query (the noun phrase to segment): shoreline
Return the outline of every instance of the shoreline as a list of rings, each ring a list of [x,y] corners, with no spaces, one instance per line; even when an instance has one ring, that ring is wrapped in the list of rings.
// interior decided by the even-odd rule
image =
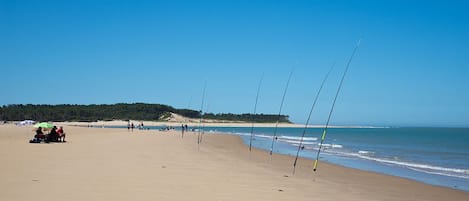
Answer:
[[[330,165],[334,165],[345,168],[348,168],[365,172],[373,173],[381,175],[395,177],[404,179],[428,185],[450,189],[457,190],[465,192],[469,192],[469,190],[465,190],[457,187],[457,186],[450,187],[448,186],[429,183],[424,182],[417,179],[397,175],[389,174],[373,170],[368,170],[362,169],[355,167],[348,166],[328,161],[321,160],[320,163],[326,163]],[[231,133],[232,132],[225,133],[218,131],[210,133],[205,133],[212,135],[212,134],[217,135],[233,135],[237,137],[241,140],[241,144],[247,149],[249,148],[249,144],[247,144],[242,140],[241,136]],[[213,123],[215,128],[218,127],[252,127],[247,124],[243,124],[240,126],[231,124],[231,126],[229,125],[218,123]],[[261,148],[252,147],[252,149],[255,149],[261,152],[268,154],[269,150],[259,149]],[[288,154],[282,153],[276,153],[274,154],[290,157],[294,160],[294,156]],[[309,160],[312,165],[315,161],[310,158],[299,156],[304,160]],[[262,126],[258,127],[268,127],[272,128],[276,125],[267,123]],[[336,126],[330,128],[365,128],[363,127],[348,127]],[[283,127],[286,128],[304,128],[304,125],[298,125],[293,127]],[[323,128],[321,125],[313,127],[307,127],[310,128]],[[178,130],[173,130],[170,132],[181,132]],[[120,129],[118,128],[106,127],[113,129]],[[371,127],[374,128],[380,128],[378,127]],[[206,127],[210,127],[207,124]],[[162,132],[167,132],[166,130]],[[281,128],[281,126],[278,127]]]
[[[120,126],[127,127],[127,121],[114,120],[112,121],[108,121],[86,122],[53,122],[58,125],[73,126],[82,126],[86,127],[90,126],[94,127],[111,126]],[[183,124],[186,124],[191,127],[198,127],[200,123],[196,122],[189,122],[157,121],[146,121],[130,120],[135,126],[143,122],[144,126],[172,126],[178,128]],[[206,127],[252,127],[253,124],[248,122],[225,122],[227,123],[219,122],[203,122],[202,124]],[[352,126],[330,125],[329,124],[328,128],[387,128],[385,127],[356,125]],[[305,126],[304,124],[288,123],[279,123],[278,126],[280,128],[304,128]],[[254,123],[254,127],[275,127],[277,123]],[[324,128],[326,125],[308,125],[308,128]]]
[[[274,154],[271,161],[266,151],[255,149],[250,152],[239,136],[232,136],[220,134],[207,134],[203,136],[203,142],[198,146],[196,133],[189,132],[181,139],[181,132],[173,131],[138,130],[130,132],[125,129],[66,127],[68,143],[30,144],[25,141],[34,135],[29,127],[17,127],[13,125],[0,125],[0,160],[6,165],[0,166],[0,187],[4,193],[0,194],[0,200],[153,200],[157,199],[170,200],[310,200],[314,198],[318,200],[468,200],[469,192],[427,184],[399,177],[359,170],[321,162],[316,173],[312,174],[312,161],[304,158],[299,159],[296,174],[291,174],[293,158],[286,155]],[[50,196],[40,194],[48,191],[48,189],[59,189]]]

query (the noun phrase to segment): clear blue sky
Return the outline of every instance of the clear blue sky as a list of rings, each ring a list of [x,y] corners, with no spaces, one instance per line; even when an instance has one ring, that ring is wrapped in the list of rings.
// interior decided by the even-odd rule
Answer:
[[[325,123],[341,74],[357,40],[362,37],[362,43],[352,63],[330,123],[338,125],[439,126],[469,126],[469,5],[468,1],[264,1],[115,1],[10,1],[0,0],[0,64],[1,70],[0,87],[0,104],[104,104],[141,102],[166,104],[179,108],[200,109],[203,85],[207,82],[206,108],[211,112],[249,113],[253,110],[258,82],[263,72],[265,76],[261,89],[258,108],[259,113],[278,113],[282,94],[290,69],[295,68],[282,113],[290,115],[292,121],[299,123],[305,122],[311,103],[323,77],[332,63],[336,62],[336,67],[325,87],[312,118],[314,124]]]

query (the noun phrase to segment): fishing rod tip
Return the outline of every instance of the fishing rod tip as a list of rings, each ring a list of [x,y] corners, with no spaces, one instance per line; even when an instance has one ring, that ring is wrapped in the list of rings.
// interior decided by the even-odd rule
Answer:
[[[356,46],[360,46],[362,39],[363,38],[360,38],[357,43]]]

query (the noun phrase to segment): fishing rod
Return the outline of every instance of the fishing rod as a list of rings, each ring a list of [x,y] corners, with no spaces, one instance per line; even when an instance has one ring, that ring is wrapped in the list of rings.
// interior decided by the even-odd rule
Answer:
[[[317,153],[313,168],[313,171],[316,171],[322,146],[326,136],[329,124],[335,105],[337,98],[339,94],[345,77],[347,73],[351,62],[360,44],[361,40],[360,38],[353,51],[351,56],[348,61],[344,72],[342,76],[341,80],[336,93],[333,103],[330,110],[326,124],[322,134],[320,145]]]
[[[253,114],[251,119],[252,123],[251,132],[249,148],[250,153],[251,152],[252,146],[253,135],[254,125],[254,120],[256,113],[257,106],[258,100],[261,84],[263,80],[264,75],[263,73],[259,82],[257,91],[255,103],[254,108]]]
[[[293,166],[293,174],[295,174],[296,166],[299,155],[300,149],[304,148],[303,147],[303,143],[305,134],[311,117],[313,111],[317,102],[319,96],[322,90],[325,83],[329,76],[335,65],[335,61],[325,76],[315,97],[312,105],[304,128],[302,134],[300,142],[296,155]]]
[[[286,85],[281,102],[279,111],[275,127],[270,150],[270,153],[269,153],[272,160],[272,154],[273,150],[274,142],[275,141],[277,137],[276,136],[277,131],[280,117],[283,106],[284,101],[287,91],[291,78],[292,74],[293,74],[294,68],[291,69]]]
[[[202,122],[202,127],[200,137],[200,142],[201,144],[202,140],[205,130],[205,122]],[[210,103],[207,103],[206,112],[207,114],[209,111]]]
[[[199,127],[198,135],[198,140],[197,138],[198,147],[201,142],[201,125],[203,118],[203,108],[205,96],[206,84],[206,80],[204,83],[202,98],[202,102],[201,104],[200,115],[201,115],[199,120],[199,124],[198,129]]]

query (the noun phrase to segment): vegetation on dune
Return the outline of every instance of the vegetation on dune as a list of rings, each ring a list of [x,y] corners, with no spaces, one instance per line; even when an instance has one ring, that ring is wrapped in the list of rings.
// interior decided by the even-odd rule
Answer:
[[[31,119],[37,121],[74,121],[91,122],[99,120],[126,120],[130,119],[139,120],[160,121],[168,119],[172,113],[178,114],[190,118],[201,118],[200,111],[185,109],[177,109],[167,105],[158,104],[136,103],[129,104],[125,103],[117,103],[119,104],[81,105],[66,104],[54,105],[45,105],[21,104],[5,105],[0,108],[0,117],[2,121],[18,121],[27,119]],[[224,121],[240,121],[266,123],[277,122],[277,115],[263,114],[239,114],[223,113],[219,114],[205,113],[202,118]],[[289,122],[287,115],[281,115],[279,122]]]

